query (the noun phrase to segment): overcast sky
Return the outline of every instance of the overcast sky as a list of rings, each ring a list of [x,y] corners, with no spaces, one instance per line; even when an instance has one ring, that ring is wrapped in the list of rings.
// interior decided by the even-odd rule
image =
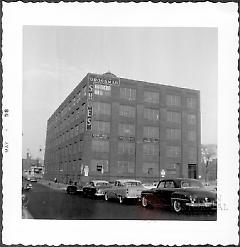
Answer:
[[[217,144],[217,138],[217,28],[152,28],[146,27],[142,28],[130,27],[58,27],[36,26],[24,26],[23,31],[23,100],[22,104],[23,110],[23,157],[25,157],[28,148],[33,157],[43,157],[43,152],[38,151],[45,146],[47,120],[56,109],[71,92],[88,72],[101,74],[110,71],[117,76],[127,78],[201,90],[202,144]]]

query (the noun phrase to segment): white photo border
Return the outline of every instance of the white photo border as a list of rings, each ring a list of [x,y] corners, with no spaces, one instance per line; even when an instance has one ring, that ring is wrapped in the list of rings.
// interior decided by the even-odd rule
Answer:
[[[239,161],[238,152],[239,148],[238,141],[238,9],[237,3],[183,3],[179,4],[157,3],[76,3],[27,3],[17,2],[7,3],[3,2],[3,44],[2,48],[3,54],[2,62],[3,66],[3,96],[2,107],[9,110],[9,117],[3,117],[3,206],[3,225],[2,240],[4,244],[42,245],[98,244],[108,245],[113,244],[133,244],[138,245],[142,244],[165,245],[200,245],[207,244],[218,245],[238,244],[239,240],[238,233],[238,199],[239,181],[238,177]],[[118,26],[185,27],[218,27],[218,101],[218,192],[226,206],[227,210],[218,210],[217,221],[137,221],[133,220],[127,221],[67,220],[26,220],[21,218],[22,127],[22,31],[24,25],[79,26]],[[8,143],[8,152],[4,151]],[[87,229],[99,229],[93,232]]]

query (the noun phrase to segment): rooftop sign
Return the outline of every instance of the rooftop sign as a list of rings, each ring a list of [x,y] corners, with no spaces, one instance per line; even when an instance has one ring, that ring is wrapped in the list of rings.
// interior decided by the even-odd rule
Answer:
[[[95,83],[98,84],[106,85],[111,86],[119,86],[120,84],[120,79],[118,78],[112,78],[101,75],[96,75],[90,74],[89,77],[89,82]]]

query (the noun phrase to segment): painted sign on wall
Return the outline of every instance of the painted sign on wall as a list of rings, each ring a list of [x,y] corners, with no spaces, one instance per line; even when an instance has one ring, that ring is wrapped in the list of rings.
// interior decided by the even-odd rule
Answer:
[[[92,106],[88,106],[87,109],[87,115],[86,128],[87,130],[91,130],[92,128]]]
[[[89,75],[89,82],[95,83],[98,84],[106,85],[111,86],[119,86],[120,84],[120,79],[118,78],[114,78],[106,77],[99,75]]]

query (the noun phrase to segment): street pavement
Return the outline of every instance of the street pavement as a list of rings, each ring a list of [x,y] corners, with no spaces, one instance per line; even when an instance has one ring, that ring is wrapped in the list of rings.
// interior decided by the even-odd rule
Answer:
[[[140,202],[129,202],[126,204],[120,204],[116,201],[111,201],[107,202],[102,199],[95,199],[85,198],[80,195],[70,195],[65,192],[66,185],[51,182],[51,184],[47,181],[42,181],[37,183],[33,183],[33,189],[26,193],[28,200],[27,210],[34,219],[51,219],[68,220],[72,219],[79,220],[94,219],[98,220],[103,219],[116,220],[120,219],[125,220],[188,220],[194,221],[198,220],[201,221],[216,220],[217,216],[217,212],[186,212],[181,214],[177,214],[168,209],[156,208],[143,208],[140,204]]]

